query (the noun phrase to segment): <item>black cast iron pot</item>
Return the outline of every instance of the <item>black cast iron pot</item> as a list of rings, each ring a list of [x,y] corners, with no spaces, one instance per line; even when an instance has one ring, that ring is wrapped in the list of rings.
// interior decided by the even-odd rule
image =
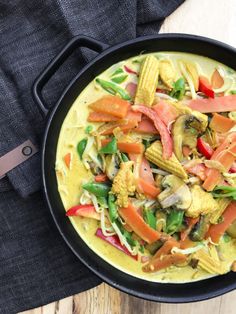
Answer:
[[[236,285],[236,273],[231,272],[225,275],[219,276],[213,278],[191,283],[181,284],[174,284],[154,283],[136,278],[121,271],[115,268],[106,262],[93,252],[78,235],[67,217],[57,189],[57,183],[54,169],[56,154],[57,143],[62,123],[75,99],[80,93],[94,78],[113,64],[130,57],[140,54],[141,52],[172,51],[176,51],[194,53],[215,59],[235,69],[236,71],[236,50],[229,46],[214,40],[196,36],[179,34],[164,34],[160,35],[143,37],[135,39],[110,47],[94,39],[83,36],[74,37],[63,49],[55,59],[48,65],[35,82],[33,86],[33,92],[34,98],[44,113],[48,114],[48,109],[42,96],[42,89],[51,77],[74,50],[79,47],[86,47],[100,53],[97,57],[83,68],[70,83],[67,88],[63,91],[62,95],[49,115],[42,148],[42,171],[45,196],[50,210],[56,225],[65,241],[74,253],[86,266],[103,280],[114,287],[138,297],[158,302],[179,303],[198,301],[218,296],[235,289]]]

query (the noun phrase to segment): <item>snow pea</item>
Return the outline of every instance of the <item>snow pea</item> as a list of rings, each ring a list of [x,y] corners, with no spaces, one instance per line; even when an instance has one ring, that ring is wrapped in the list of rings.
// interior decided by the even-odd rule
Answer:
[[[106,145],[102,148],[101,148],[99,152],[101,153],[108,154],[112,154],[117,153],[117,141],[115,137],[113,137],[113,139]]]
[[[77,147],[77,151],[79,155],[81,161],[82,159],[82,157],[85,149],[87,145],[87,138],[82,139],[78,144]]]
[[[115,203],[115,196],[113,194],[109,194],[108,196],[108,200],[109,216],[112,223],[118,218],[118,216],[117,207]]]
[[[98,78],[96,78],[95,81],[105,90],[110,93],[114,95],[118,94],[121,98],[125,100],[129,100],[131,99],[128,93],[122,88],[116,84],[112,82],[106,81],[102,79]]]
[[[110,190],[110,186],[107,185],[103,183],[90,182],[92,183],[86,183],[82,185],[83,189],[84,189],[98,197],[107,197]]]
[[[180,229],[182,225],[183,221],[184,211],[172,209],[168,215],[167,214],[166,229],[166,233],[171,234],[175,233],[176,232],[180,231]]]

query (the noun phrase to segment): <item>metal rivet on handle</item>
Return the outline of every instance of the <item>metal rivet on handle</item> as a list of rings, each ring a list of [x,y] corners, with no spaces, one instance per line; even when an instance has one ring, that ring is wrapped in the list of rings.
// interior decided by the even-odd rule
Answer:
[[[29,146],[25,146],[22,150],[23,155],[28,156],[30,156],[32,153],[32,148]]]

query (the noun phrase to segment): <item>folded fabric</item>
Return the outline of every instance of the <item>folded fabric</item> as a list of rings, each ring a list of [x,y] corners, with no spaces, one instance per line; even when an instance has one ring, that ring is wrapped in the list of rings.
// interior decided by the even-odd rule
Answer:
[[[40,147],[46,120],[34,102],[31,96],[31,87],[36,77],[48,63],[73,36],[80,34],[88,35],[111,45],[143,35],[157,34],[164,18],[180,5],[184,0],[138,0],[103,0],[58,0],[38,1],[13,0],[0,2],[0,157],[4,155],[28,139]],[[9,172],[6,177],[0,179],[0,212],[1,216],[0,233],[0,312],[9,314],[45,304],[92,287],[100,283],[99,279],[80,263],[65,244],[55,227],[41,192],[40,154],[38,153]],[[77,51],[56,75],[48,85],[44,94],[49,105],[53,106],[65,86],[74,75],[94,56],[90,52]]]

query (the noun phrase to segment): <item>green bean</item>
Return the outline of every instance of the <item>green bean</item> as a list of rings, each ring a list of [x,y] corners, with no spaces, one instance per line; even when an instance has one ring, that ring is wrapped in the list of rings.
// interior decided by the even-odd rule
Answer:
[[[85,149],[87,145],[87,140],[88,142],[87,138],[82,139],[78,144],[77,147],[77,151],[79,155],[80,159],[81,161],[82,159],[82,157]]]
[[[119,75],[121,76],[117,76],[111,79],[112,81],[118,84],[122,83],[123,82],[127,79],[128,75]]]
[[[108,200],[109,216],[112,223],[118,218],[118,216],[117,207],[115,203],[115,196],[113,194],[109,194],[108,196]]]
[[[156,224],[157,220],[154,214],[151,210],[147,209],[145,210],[144,211],[144,219],[146,222],[151,228],[156,230]]]
[[[98,197],[107,197],[110,190],[110,187],[107,185],[103,183],[97,183],[93,182],[91,183],[87,183],[82,185],[83,189],[84,189]]]
[[[183,221],[184,211],[172,209],[168,215],[167,218],[165,232],[169,234],[172,234],[176,232],[180,231],[180,229],[182,225]]]
[[[126,99],[124,100],[129,100],[131,99],[127,92],[122,88],[116,84],[112,82],[106,81],[102,79],[97,78],[95,81],[105,90],[110,93],[114,95],[119,94],[121,98]]]

